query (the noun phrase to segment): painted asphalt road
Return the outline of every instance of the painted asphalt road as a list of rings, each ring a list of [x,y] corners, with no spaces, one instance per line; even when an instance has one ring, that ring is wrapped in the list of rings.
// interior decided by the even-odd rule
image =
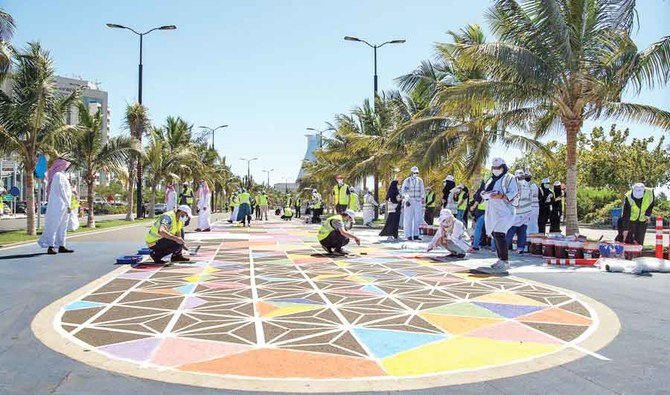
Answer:
[[[4,283],[0,290],[0,312],[3,318],[0,325],[0,393],[17,394],[65,394],[82,393],[113,394],[122,393],[201,394],[222,393],[218,391],[139,379],[116,374],[90,367],[53,352],[33,337],[29,324],[37,312],[50,303],[114,269],[112,257],[134,251],[141,243],[147,225],[74,238],[70,244],[78,253],[68,256],[29,255],[44,252],[33,245],[0,251],[0,271]],[[606,304],[618,314],[623,330],[612,343],[599,352],[612,361],[586,357],[563,366],[521,376],[462,386],[407,392],[413,394],[482,393],[660,393],[670,387],[670,380],[667,375],[670,365],[665,355],[670,354],[670,336],[667,328],[670,321],[670,276],[661,274],[645,277],[598,273],[527,273],[520,276],[580,292]]]

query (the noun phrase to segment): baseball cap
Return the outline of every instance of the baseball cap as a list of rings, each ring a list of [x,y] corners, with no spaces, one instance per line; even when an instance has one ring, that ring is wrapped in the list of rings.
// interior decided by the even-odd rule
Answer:
[[[355,219],[355,213],[353,210],[349,209],[348,209],[343,212],[343,214],[344,214],[351,218],[351,219]]]

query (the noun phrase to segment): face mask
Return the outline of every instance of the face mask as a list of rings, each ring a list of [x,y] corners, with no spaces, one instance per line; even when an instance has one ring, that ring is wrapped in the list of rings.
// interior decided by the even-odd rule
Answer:
[[[503,172],[503,170],[501,169],[493,169],[492,172],[493,175],[497,177],[498,176],[500,176]]]
[[[525,181],[530,182],[531,181],[531,177],[527,176],[523,179],[525,179]]]
[[[543,187],[547,189],[549,189],[550,185],[551,184],[545,183],[547,184],[543,184]]]
[[[412,172],[411,177],[414,178],[418,177],[418,173],[413,173]]]
[[[343,185],[343,180],[337,180],[338,185]]]
[[[639,190],[633,189],[633,190],[632,194],[635,199],[641,199],[644,195],[644,190]]]
[[[182,222],[186,222],[188,218],[186,215],[182,215],[181,217],[180,215],[180,219]]]

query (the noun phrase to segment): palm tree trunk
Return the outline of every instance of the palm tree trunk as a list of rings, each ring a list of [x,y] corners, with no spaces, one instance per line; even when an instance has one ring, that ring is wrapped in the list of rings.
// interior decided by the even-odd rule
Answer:
[[[577,136],[581,128],[582,120],[562,120],[565,128],[567,136],[566,152],[567,174],[566,185],[565,208],[566,235],[571,235],[579,233],[578,219],[577,214],[577,164],[578,160],[577,145]]]
[[[25,165],[26,171],[25,170],[26,178],[26,192],[27,202],[26,206],[27,222],[27,228],[26,230],[28,235],[36,235],[35,210],[35,203],[34,180],[34,171],[35,165],[31,165],[30,163]]]
[[[474,193],[479,187],[481,183],[482,176],[481,175],[482,166],[483,165],[480,164],[476,165],[473,171],[472,180],[472,182],[471,197]]]
[[[89,204],[89,207],[87,221],[87,228],[95,228],[94,205],[93,206],[94,196],[94,186],[95,182],[93,178],[87,176],[85,181],[87,185],[87,200]]]
[[[150,210],[149,214],[149,218],[155,218],[155,212],[156,192],[156,185],[152,185],[151,190]]]
[[[375,201],[379,202],[379,178],[378,173],[375,172],[373,175],[374,197]],[[375,207],[374,211],[375,213],[374,217],[376,221],[377,220],[379,216],[379,212],[378,207]]]
[[[127,211],[125,220],[129,221],[133,221],[133,210],[134,184],[135,160],[133,159],[129,165],[128,188],[128,196],[127,198],[128,202]]]

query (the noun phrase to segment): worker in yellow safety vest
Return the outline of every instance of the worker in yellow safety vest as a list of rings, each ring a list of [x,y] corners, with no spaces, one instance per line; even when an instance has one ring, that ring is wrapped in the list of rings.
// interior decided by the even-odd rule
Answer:
[[[183,256],[182,251],[186,248],[184,239],[182,235],[182,231],[185,224],[192,216],[192,212],[190,206],[186,205],[179,205],[176,210],[167,212],[156,218],[145,238],[146,243],[151,251],[150,256],[155,263],[166,263],[162,258],[171,253],[171,262],[187,262],[191,260]]]
[[[266,222],[268,219],[268,210],[269,204],[268,197],[265,192],[266,191],[262,191],[258,197],[258,204],[260,208],[260,214],[261,220],[263,216]]]
[[[321,216],[323,213],[323,199],[320,193],[315,189],[313,189],[311,202],[312,206],[312,223],[321,223]]]
[[[232,223],[237,220],[239,209],[239,204],[240,206],[239,199],[239,191],[235,191],[231,196],[231,213],[230,217],[228,221],[230,223]]]
[[[357,245],[360,245],[360,239],[356,236],[346,230],[346,223],[354,221],[355,214],[352,210],[348,209],[341,214],[337,214],[330,217],[322,223],[321,227],[318,232],[317,239],[320,243],[323,249],[329,254],[345,255],[347,254],[343,249],[344,246],[348,244],[350,239],[353,239]]]
[[[644,187],[646,186],[642,183],[633,184],[632,190],[625,195],[623,209],[621,220],[622,229],[624,229],[624,239],[626,243],[636,243],[644,246],[646,230],[648,222],[655,204],[655,199],[653,189]]]
[[[425,189],[425,206],[424,221],[429,225],[434,225],[435,210],[436,206],[435,193],[429,185]]]
[[[335,208],[336,213],[341,213],[345,211],[349,206],[350,200],[350,190],[348,185],[344,183],[344,178],[339,174],[336,178],[337,184],[333,188],[333,204]]]
[[[360,201],[359,196],[356,192],[354,187],[350,187],[349,190],[350,194],[349,195],[349,201],[348,208],[355,212],[361,211],[360,210]]]
[[[469,193],[468,188],[462,184],[457,185],[458,192],[457,199],[455,199],[457,203],[457,213],[456,218],[464,223],[465,227],[467,228],[467,213],[469,202]]]
[[[301,206],[302,202],[300,197],[300,193],[297,193],[295,199],[294,198],[295,217],[297,218],[301,218]]]
[[[184,204],[188,205],[192,208],[194,201],[194,192],[193,190],[187,182],[182,183],[182,190],[180,194],[180,204]]]

